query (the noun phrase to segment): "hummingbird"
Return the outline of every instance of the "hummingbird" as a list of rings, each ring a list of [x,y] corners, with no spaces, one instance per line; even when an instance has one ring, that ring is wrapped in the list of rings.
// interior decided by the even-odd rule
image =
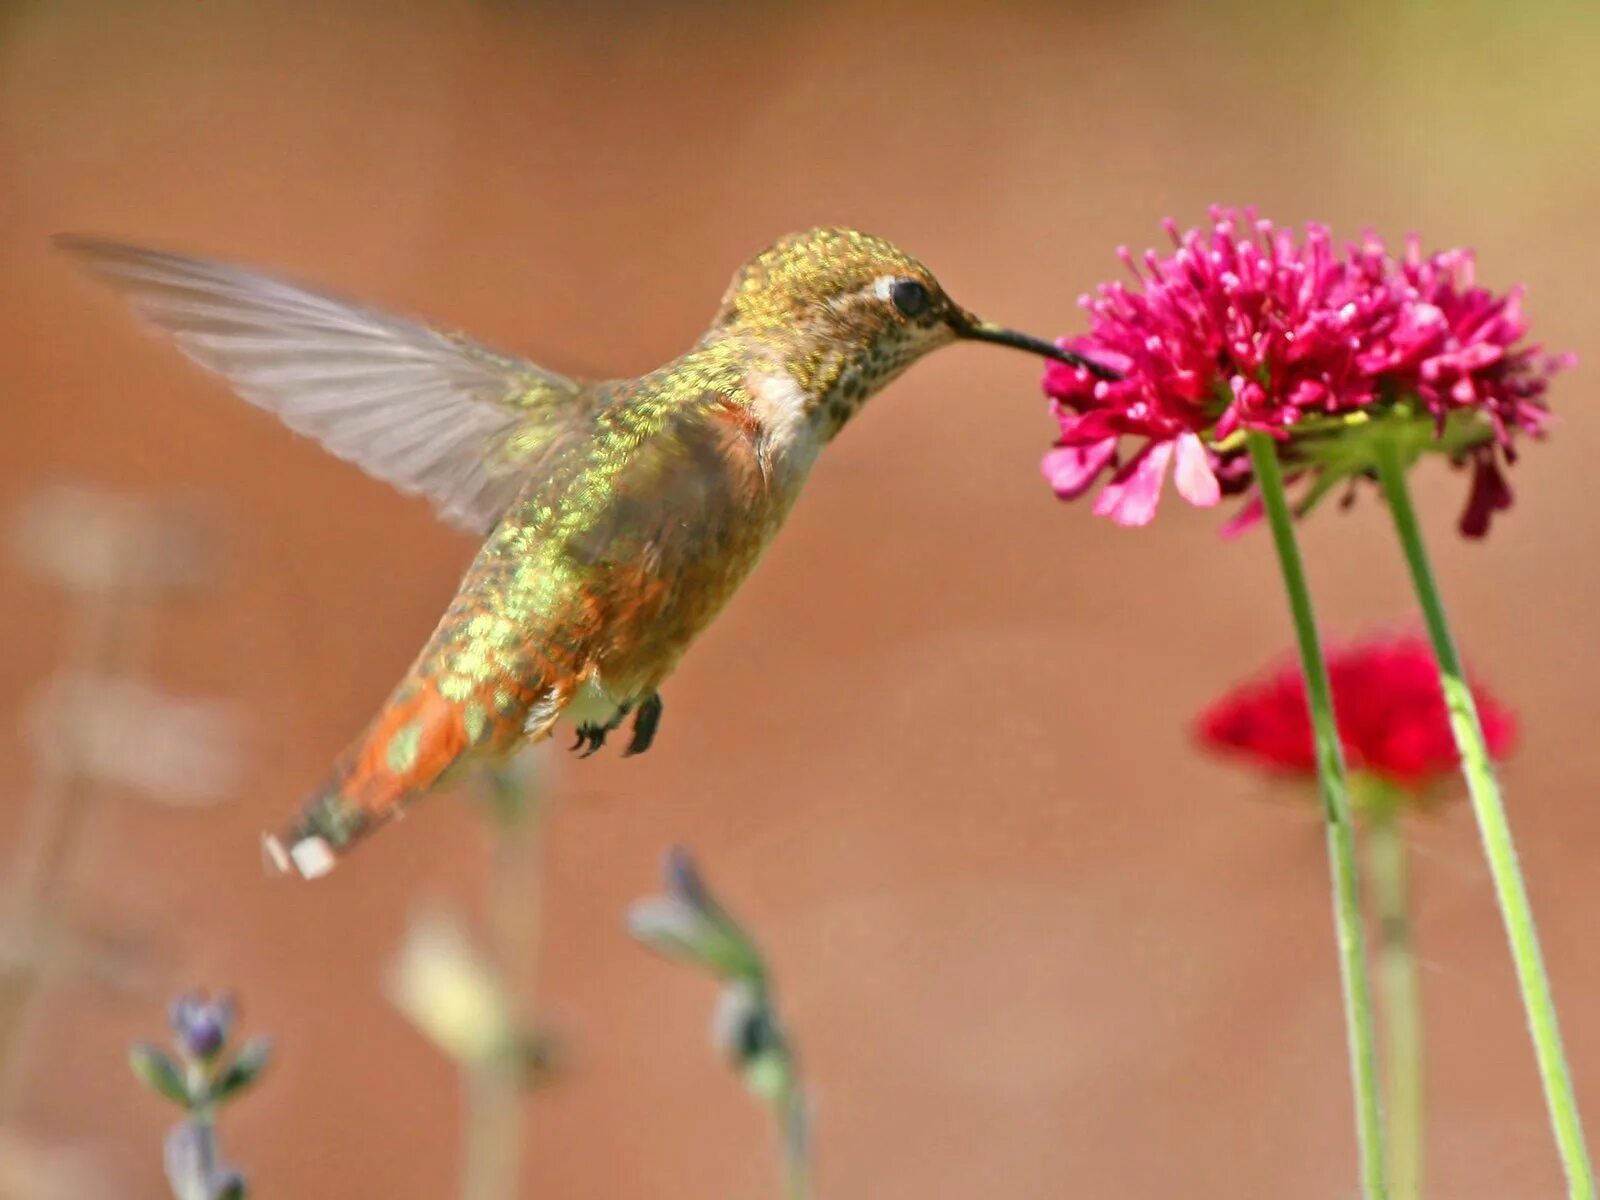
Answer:
[[[875,393],[928,352],[963,339],[1012,347],[1116,379],[1115,373],[1059,346],[981,320],[951,300],[926,267],[882,238],[843,228],[819,228],[778,239],[737,270],[705,334],[680,358],[637,377],[592,382],[567,377],[469,339],[240,266],[78,235],[60,235],[57,244],[122,293],[138,314],[172,336],[187,357],[225,378],[239,395],[381,480],[430,500],[443,519],[484,540],[444,616],[387,701],[284,830],[265,839],[266,855],[278,871],[320,877],[352,846],[467,763],[494,763],[566,725],[575,733],[573,749],[591,755],[631,717],[625,755],[649,749],[663,714],[660,688],[686,650],[741,585],[789,513],[821,451]]]

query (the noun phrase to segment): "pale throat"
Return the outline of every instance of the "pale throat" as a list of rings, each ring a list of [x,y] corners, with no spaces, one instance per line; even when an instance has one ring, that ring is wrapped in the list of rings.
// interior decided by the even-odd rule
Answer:
[[[747,380],[752,412],[761,428],[761,456],[770,468],[786,473],[807,471],[830,434],[825,427],[825,415],[819,411],[818,399],[788,370],[780,369],[752,373]]]
[[[873,350],[833,347],[823,351],[783,360],[751,375],[748,381],[757,417],[768,430],[775,449],[813,449],[831,440],[859,410],[867,400],[906,368],[913,356]]]
[[[925,348],[909,337],[884,337],[881,330],[845,325],[826,338],[789,335],[763,344],[751,359],[744,381],[754,414],[765,430],[765,455],[775,464],[783,459],[807,469],[820,447],[830,441],[870,398],[909,366]]]

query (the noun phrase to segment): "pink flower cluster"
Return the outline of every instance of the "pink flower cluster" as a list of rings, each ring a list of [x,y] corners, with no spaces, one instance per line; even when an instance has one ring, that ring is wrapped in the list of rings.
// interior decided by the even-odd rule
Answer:
[[[1421,637],[1409,636],[1374,638],[1329,650],[1327,662],[1337,724],[1350,769],[1373,773],[1409,790],[1418,790],[1453,773],[1459,760],[1432,651]],[[1211,749],[1243,757],[1268,770],[1309,777],[1315,774],[1312,733],[1302,673],[1297,664],[1286,664],[1257,681],[1240,686],[1218,700],[1200,716],[1195,729],[1201,742]],[[1498,761],[1509,755],[1517,741],[1516,717],[1476,684],[1472,689],[1490,754]]]
[[[1175,249],[1164,256],[1148,250],[1140,266],[1126,248],[1118,250],[1135,283],[1107,283],[1081,302],[1090,314],[1090,332],[1059,344],[1123,374],[1119,381],[1102,380],[1083,369],[1052,362],[1043,381],[1062,434],[1042,465],[1046,477],[1064,500],[1079,497],[1108,469],[1112,476],[1095,502],[1095,512],[1129,526],[1151,521],[1170,469],[1180,495],[1202,508],[1249,488],[1253,479],[1243,433],[1258,430],[1276,437],[1290,477],[1325,474],[1337,462],[1342,474],[1360,474],[1347,454],[1319,458],[1318,440],[1358,435],[1351,414],[1431,420],[1435,447],[1474,467],[1474,481],[1461,528],[1472,537],[1485,533],[1491,512],[1508,507],[1511,497],[1498,463],[1514,459],[1513,434],[1540,434],[1549,416],[1542,400],[1550,374],[1569,360],[1540,357],[1537,347],[1519,345],[1526,331],[1519,288],[1500,295],[1475,285],[1472,253],[1453,249],[1424,258],[1414,237],[1396,259],[1373,234],[1339,252],[1325,226],[1309,224],[1302,240],[1245,210],[1212,209],[1209,229],[1180,234],[1172,220],[1164,223]],[[1460,413],[1474,420],[1466,435],[1445,440],[1446,423]],[[1122,438],[1140,441],[1130,457],[1122,457]]]

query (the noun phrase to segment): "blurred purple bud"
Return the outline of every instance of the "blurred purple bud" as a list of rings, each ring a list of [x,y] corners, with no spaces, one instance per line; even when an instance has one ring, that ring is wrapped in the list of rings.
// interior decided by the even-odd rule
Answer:
[[[190,1057],[202,1061],[210,1061],[221,1051],[231,1033],[235,1015],[234,1003],[230,996],[208,1001],[195,993],[178,998],[169,1008],[169,1022],[181,1050]]]
[[[682,901],[693,908],[704,911],[712,907],[707,889],[689,852],[681,846],[673,846],[666,852],[663,862],[663,878],[666,892],[669,896]]]
[[[696,950],[705,923],[698,912],[675,897],[657,896],[635,902],[628,910],[627,925],[633,937],[665,956],[696,963],[702,957]]]
[[[742,979],[758,985],[766,974],[759,952],[743,930],[713,897],[687,851],[674,847],[664,858],[664,894],[636,902],[628,911],[628,927],[633,937],[665,956],[704,968],[722,979]]]

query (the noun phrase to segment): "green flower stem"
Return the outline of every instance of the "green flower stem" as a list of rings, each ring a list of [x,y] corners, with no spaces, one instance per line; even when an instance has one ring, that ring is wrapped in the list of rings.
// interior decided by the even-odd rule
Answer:
[[[485,771],[492,844],[485,903],[486,934],[492,961],[519,1028],[532,1032],[537,991],[537,973],[542,927],[542,803],[536,787],[511,766]],[[522,1192],[525,1096],[528,1089],[527,1065],[513,1054],[503,1054],[467,1068],[465,1082],[464,1146],[460,1200],[512,1200]]]
[[[1334,716],[1330,687],[1276,449],[1269,435],[1251,431],[1247,440],[1254,471],[1272,533],[1296,631],[1311,719],[1332,879],[1333,901],[1364,1192],[1368,1200],[1388,1200],[1382,1113],[1376,1062],[1371,980],[1364,945],[1354,830],[1343,756]]]
[[[214,1194],[217,1187],[217,1178],[221,1170],[221,1157],[216,1130],[214,1110],[207,1105],[191,1111],[186,1122],[193,1134],[196,1154],[192,1176],[177,1180],[169,1179],[169,1186],[173,1187],[176,1200],[185,1200],[196,1195]]]
[[[728,984],[730,989],[748,988],[753,1019],[770,1034],[770,1043],[764,1051],[746,1061],[742,1069],[747,1088],[765,1102],[773,1119],[779,1143],[781,1174],[786,1200],[812,1200],[813,1188],[811,1153],[810,1108],[794,1047],[779,1024],[772,998],[763,981]],[[757,953],[751,944],[751,954]]]
[[[1379,793],[1370,806],[1363,806],[1365,855],[1378,921],[1378,972],[1384,1031],[1384,1058],[1389,1160],[1393,1200],[1421,1200],[1425,1127],[1423,1117],[1423,1033],[1418,974],[1410,901],[1406,842],[1400,821],[1406,797]]]
[[[791,1079],[774,1105],[774,1115],[779,1127],[778,1131],[781,1142],[784,1188],[787,1200],[811,1200],[813,1192],[809,1144],[809,1117],[805,1095],[797,1080]]]
[[[1378,473],[1432,641],[1450,721],[1507,933],[1559,1153],[1573,1200],[1595,1200],[1595,1185],[1571,1077],[1562,1046],[1556,1011],[1509,825],[1474,702],[1454,644],[1408,490],[1402,451],[1392,441],[1380,439],[1374,444]]]

